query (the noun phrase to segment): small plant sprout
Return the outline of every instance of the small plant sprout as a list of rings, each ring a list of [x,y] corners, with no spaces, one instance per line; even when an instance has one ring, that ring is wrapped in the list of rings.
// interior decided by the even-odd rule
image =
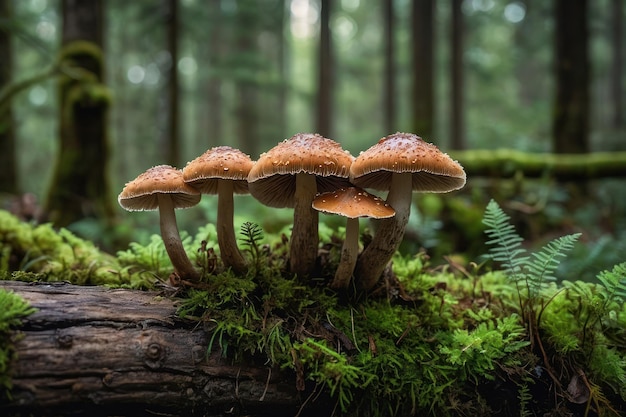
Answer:
[[[245,273],[247,269],[246,262],[237,245],[233,226],[234,210],[233,194],[248,194],[247,176],[254,163],[249,156],[238,150],[227,146],[219,146],[208,150],[200,156],[189,162],[183,170],[183,180],[203,194],[217,194],[218,198],[217,219],[216,227],[221,259],[225,267],[229,267],[239,274]]]
[[[315,210],[325,213],[342,215],[347,218],[346,227],[346,234],[341,253],[340,262],[330,287],[338,289],[347,288],[351,279],[357,259],[358,253],[359,221],[359,217],[370,217],[376,219],[390,218],[395,215],[395,210],[381,199],[368,193],[364,190],[356,187],[347,187],[336,191],[319,194],[313,201],[312,206]]]
[[[147,170],[132,181],[128,182],[118,197],[118,201],[121,207],[129,211],[159,210],[161,235],[167,252],[176,272],[181,279],[196,282],[200,280],[200,274],[195,270],[184,249],[177,226],[175,214],[175,209],[191,207],[199,203],[201,197],[199,192],[190,186],[184,183],[181,171],[168,165],[158,165]]]
[[[280,143],[265,153],[261,154],[248,176],[250,194],[262,203],[271,207],[294,207],[294,216],[290,247],[290,271],[299,276],[308,276],[314,268],[317,256],[319,240],[318,229],[318,213],[310,205],[318,192],[326,192],[350,185],[348,179],[350,166],[354,158],[336,142],[316,134],[308,133],[299,133]]]
[[[379,142],[360,154],[355,160],[350,169],[350,180],[356,186],[384,191],[388,191],[386,202],[395,209],[396,215],[392,218],[380,220],[373,241],[365,248],[357,263],[355,273],[363,290],[369,290],[375,286],[385,267],[401,243],[409,217],[413,191],[442,193],[460,189],[465,185],[466,175],[461,165],[442,152],[434,145],[426,142],[416,135],[399,132],[382,138]]]

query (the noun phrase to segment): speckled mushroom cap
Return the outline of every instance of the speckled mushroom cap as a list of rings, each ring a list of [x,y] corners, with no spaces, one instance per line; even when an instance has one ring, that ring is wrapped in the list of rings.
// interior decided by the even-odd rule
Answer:
[[[326,192],[350,185],[348,181],[350,166],[355,158],[336,142],[318,134],[308,133],[299,133],[285,140],[260,156],[248,175],[249,189],[251,194],[262,203],[271,207],[294,207],[294,200],[296,179],[295,174],[302,173],[315,174],[318,192]]]
[[[135,179],[127,183],[118,197],[118,201],[121,207],[129,211],[133,211],[154,210],[158,209],[158,194],[167,194],[171,196],[175,208],[185,208],[193,206],[199,203],[201,197],[199,191],[184,183],[182,172],[175,168],[168,165],[159,165],[149,169],[145,172],[141,174]]]
[[[237,194],[248,194],[248,186],[247,177],[250,170],[254,164],[250,157],[241,151],[228,146],[219,146],[208,150],[192,161],[188,162],[183,171],[183,178],[185,182],[204,194],[217,194],[218,184],[218,180],[229,180],[233,181],[233,191]]]
[[[333,191],[319,194],[313,201],[312,206],[314,209],[324,213],[335,214],[350,218],[367,217],[378,219],[393,217],[396,211],[382,199],[369,193],[362,189],[357,187],[348,187]]]
[[[466,181],[466,175],[462,166],[448,155],[442,152],[434,145],[426,142],[414,134],[399,132],[382,138],[379,142],[360,154],[351,165],[350,172],[350,179],[352,183],[360,187],[384,191],[390,188],[392,173],[412,172],[412,191],[443,193],[462,188]]]

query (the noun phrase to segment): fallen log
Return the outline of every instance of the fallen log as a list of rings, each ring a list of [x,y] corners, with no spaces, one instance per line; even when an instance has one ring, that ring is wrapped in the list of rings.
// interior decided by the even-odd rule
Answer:
[[[0,402],[0,415],[195,415],[211,416],[226,415],[296,415],[304,401],[297,390],[293,374],[266,367],[237,365],[222,357],[219,351],[207,351],[211,335],[195,323],[177,318],[175,300],[151,292],[79,286],[62,283],[34,284],[0,280],[0,289],[15,291],[38,310],[22,321],[16,345],[17,359],[11,366],[13,386],[10,399],[4,397]]]
[[[450,155],[462,164],[469,178],[475,177],[508,178],[518,175],[528,178],[538,178],[546,176],[564,181],[589,180],[603,178],[626,178],[626,152],[596,152],[585,154],[530,153],[509,149],[497,149],[495,150],[481,150],[451,151]]]

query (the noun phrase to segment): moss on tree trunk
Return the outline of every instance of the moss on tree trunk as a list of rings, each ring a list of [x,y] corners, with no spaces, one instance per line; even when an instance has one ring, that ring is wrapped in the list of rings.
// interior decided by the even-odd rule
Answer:
[[[65,226],[86,217],[96,217],[109,220],[113,215],[112,195],[110,194],[107,171],[107,165],[109,158],[109,143],[106,118],[111,99],[108,89],[102,84],[104,65],[102,51],[102,6],[100,1],[86,2],[78,2],[66,1],[63,8],[63,45],[60,62],[66,66],[65,73],[59,80],[60,117],[59,132],[59,148],[53,177],[47,198],[46,209],[52,221],[58,226]]]

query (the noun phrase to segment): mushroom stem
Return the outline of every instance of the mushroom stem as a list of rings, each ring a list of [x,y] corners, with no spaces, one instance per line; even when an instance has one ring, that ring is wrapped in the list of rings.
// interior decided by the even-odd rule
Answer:
[[[339,289],[348,287],[351,278],[356,264],[358,253],[359,219],[356,216],[355,218],[347,218],[345,237],[341,252],[340,262],[338,266],[333,280],[330,285],[331,288]]]
[[[234,204],[233,197],[233,181],[219,180],[217,188],[218,197],[217,220],[217,233],[218,243],[220,250],[220,256],[226,268],[230,267],[236,274],[241,274],[247,271],[246,261],[237,246],[233,223]]]
[[[392,182],[386,201],[396,212],[395,217],[376,221],[378,226],[371,242],[363,251],[357,261],[355,272],[359,287],[365,290],[370,290],[375,286],[386,266],[399,246],[403,238],[405,229],[409,219],[412,197],[412,173],[393,173]]]
[[[317,192],[317,183],[314,175],[303,173],[296,173],[296,184],[294,214],[294,219],[291,237],[290,250],[290,268],[291,272],[296,274],[300,277],[306,277],[310,275],[314,268],[317,256],[319,239],[318,230],[318,212],[312,208],[312,202]]]
[[[197,282],[200,280],[200,274],[195,270],[184,249],[177,226],[173,202],[170,196],[166,194],[158,194],[158,201],[160,220],[160,228],[163,241],[168,255],[175,270],[182,279]]]

